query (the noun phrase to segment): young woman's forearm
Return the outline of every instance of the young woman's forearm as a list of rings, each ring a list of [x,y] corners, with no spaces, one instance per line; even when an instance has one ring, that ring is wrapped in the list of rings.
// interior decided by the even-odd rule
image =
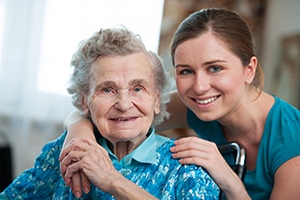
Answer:
[[[232,184],[228,184],[227,187],[223,192],[225,192],[226,198],[228,200],[251,200],[251,199],[246,190],[243,184],[240,179],[235,179]]]
[[[64,127],[67,131],[68,132],[64,142],[63,147],[65,147],[73,138],[78,137],[90,137],[94,139],[95,139],[95,137],[93,131],[93,126],[92,122],[79,111],[78,110],[74,110],[67,118],[64,123]]]

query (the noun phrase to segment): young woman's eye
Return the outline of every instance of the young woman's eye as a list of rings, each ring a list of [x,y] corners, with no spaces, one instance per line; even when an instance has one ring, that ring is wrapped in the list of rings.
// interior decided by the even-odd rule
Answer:
[[[221,69],[221,67],[217,66],[211,66],[210,68],[209,66],[209,71],[212,72],[219,72]]]
[[[183,69],[185,70],[181,70],[180,73],[180,74],[185,75],[192,74],[193,72],[194,71],[187,69]]]

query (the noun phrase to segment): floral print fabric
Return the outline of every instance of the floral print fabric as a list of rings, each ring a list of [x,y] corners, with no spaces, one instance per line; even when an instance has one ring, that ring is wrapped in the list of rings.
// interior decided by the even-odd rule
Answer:
[[[130,169],[125,169],[117,163],[114,163],[115,168],[125,177],[147,191],[158,199],[218,199],[219,189],[217,185],[203,168],[192,165],[181,165],[178,160],[172,158],[169,148],[174,145],[173,140],[169,140],[157,149],[156,153],[157,165],[144,163],[137,167]],[[76,199],[70,188],[66,186],[60,172],[59,163],[59,157],[66,133],[64,133],[61,137],[45,145],[42,150],[40,155],[36,159],[34,167],[22,173],[4,190],[9,199],[58,199]],[[80,199],[115,199],[111,194],[103,192],[92,184],[91,190],[88,194],[84,194]]]

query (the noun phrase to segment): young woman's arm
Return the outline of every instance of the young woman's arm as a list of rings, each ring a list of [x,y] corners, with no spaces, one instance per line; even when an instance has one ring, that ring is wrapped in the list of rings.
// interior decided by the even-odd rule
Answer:
[[[300,196],[300,189],[299,191],[300,185],[300,156],[297,156],[287,161],[278,168],[275,174],[274,183],[274,185],[271,196],[270,200],[285,199],[298,199]]]
[[[78,110],[73,110],[66,119],[64,123],[64,128],[67,129],[67,135],[65,139],[63,147],[65,147],[73,138],[78,137],[89,137],[95,139],[95,137],[93,131],[93,125],[91,121],[86,117]]]
[[[69,146],[72,142],[73,138],[80,137],[88,137],[94,139],[92,140],[96,140],[94,135],[92,122],[86,117],[78,110],[75,110],[69,114],[64,123],[64,128],[68,130],[63,146],[63,150],[68,144]],[[77,172],[73,174],[70,185],[72,191],[78,199],[82,194],[82,189],[87,194],[90,190],[90,182],[86,176],[83,172]]]

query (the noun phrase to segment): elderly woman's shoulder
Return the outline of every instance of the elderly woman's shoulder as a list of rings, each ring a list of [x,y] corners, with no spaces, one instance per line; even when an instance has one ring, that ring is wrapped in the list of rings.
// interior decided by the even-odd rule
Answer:
[[[35,166],[39,166],[40,168],[52,166],[54,167],[55,165],[56,167],[59,165],[59,161],[58,159],[60,155],[61,150],[63,146],[64,141],[67,133],[65,131],[61,136],[54,140],[47,143],[42,149],[40,155],[36,158],[35,162]]]
[[[174,141],[176,140],[174,139],[167,138],[163,143],[161,143],[160,147],[158,147],[156,152],[157,162],[161,165],[165,165],[171,168],[172,166],[178,170],[180,168],[190,168],[194,170],[198,170],[199,168],[203,169],[202,168],[195,165],[183,165],[178,161],[181,159],[174,159],[172,156],[173,153],[170,150],[171,147],[175,146]],[[163,136],[157,136],[160,137],[165,137]]]
[[[199,188],[193,188],[199,192],[202,186],[206,184],[208,191],[218,194],[219,190],[218,186],[209,174],[205,169],[199,166],[194,165],[182,164],[178,161],[181,159],[174,159],[170,150],[171,147],[175,145],[174,143],[175,139],[170,139],[161,145],[157,150],[157,162],[158,160],[157,170],[156,174],[165,178],[162,179],[171,182],[175,183],[176,187],[183,188],[187,188],[183,190],[188,192],[188,188],[192,188],[199,184]]]
[[[42,150],[41,153],[43,153],[45,151],[61,151],[61,149],[63,145],[65,138],[67,134],[66,130],[64,133],[59,136],[59,137],[52,141],[50,141],[46,144],[45,145]]]

